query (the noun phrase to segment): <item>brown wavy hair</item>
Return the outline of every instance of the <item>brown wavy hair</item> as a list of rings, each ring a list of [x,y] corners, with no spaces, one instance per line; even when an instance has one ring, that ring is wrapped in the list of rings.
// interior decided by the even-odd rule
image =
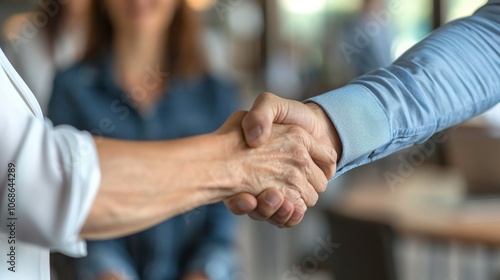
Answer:
[[[163,65],[163,70],[172,74],[184,76],[191,76],[204,73],[206,68],[205,58],[199,46],[200,32],[200,23],[196,13],[188,7],[184,0],[181,0],[175,12],[165,37],[167,41],[166,54],[166,61]],[[114,37],[115,31],[112,25],[109,15],[103,5],[104,0],[92,0],[90,6],[88,36],[87,45],[84,56],[84,60],[92,59],[110,49]]]

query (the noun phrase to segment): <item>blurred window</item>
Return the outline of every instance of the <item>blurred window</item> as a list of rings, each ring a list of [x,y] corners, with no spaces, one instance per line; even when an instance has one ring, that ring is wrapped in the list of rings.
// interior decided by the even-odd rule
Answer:
[[[321,44],[325,33],[330,31],[325,29],[327,17],[339,18],[353,15],[362,7],[363,0],[352,0],[348,1],[342,0],[280,0],[279,3],[280,32],[281,38],[290,41],[300,40],[301,44],[313,46]],[[394,33],[394,44],[392,48],[392,52],[394,59],[422,39],[432,30],[432,26],[433,0],[387,0],[387,9],[391,14],[391,18],[390,25]],[[476,2],[469,0],[447,0],[451,2],[457,2],[460,8],[453,8],[453,15],[460,14],[460,11],[466,11],[472,9],[480,4],[473,5],[468,2]],[[390,7],[398,7],[395,9]]]
[[[411,0],[392,0],[388,5],[400,5],[399,9],[395,10],[394,17],[394,22],[392,26],[394,30],[394,42],[392,51],[394,58],[398,57],[415,44],[425,37],[432,30],[433,12],[433,0],[427,0],[413,1]]]
[[[363,0],[278,0],[269,16],[276,28],[271,30],[268,36],[270,54],[267,62],[271,65],[278,64],[271,59],[279,55],[287,59],[289,72],[294,72],[300,84],[312,94],[343,85],[352,79],[356,74],[348,69],[340,69],[335,65],[340,65],[338,50],[339,39],[345,25],[359,17],[362,8],[368,4]],[[381,26],[388,29],[392,43],[389,47],[390,59],[394,59],[422,39],[432,30],[433,22],[433,8],[434,0],[387,0],[381,13],[385,15]],[[283,77],[283,71],[275,71]]]
[[[476,10],[487,2],[487,0],[443,0],[445,5],[445,10],[443,19],[445,23],[450,21],[456,19],[463,17],[468,16],[475,12]]]

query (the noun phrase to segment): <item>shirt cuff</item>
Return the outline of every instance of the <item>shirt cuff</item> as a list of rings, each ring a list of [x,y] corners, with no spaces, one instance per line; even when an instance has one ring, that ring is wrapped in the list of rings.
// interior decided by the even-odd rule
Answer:
[[[366,87],[356,84],[351,84],[339,89],[309,99],[304,102],[316,102],[327,114],[335,127],[341,140],[343,152],[337,168],[336,177],[349,170],[360,165],[370,162],[377,149],[389,143],[391,139],[390,127],[387,115],[379,102],[371,92]]]
[[[69,177],[71,193],[67,198],[69,202],[64,229],[68,234],[64,236],[67,238],[61,246],[52,249],[72,257],[83,257],[87,255],[86,243],[79,235],[80,231],[84,224],[92,206],[100,185],[101,174],[96,146],[90,133],[81,131],[77,131],[73,128],[68,126],[59,126],[56,129],[60,136],[61,146],[67,147],[65,163]]]

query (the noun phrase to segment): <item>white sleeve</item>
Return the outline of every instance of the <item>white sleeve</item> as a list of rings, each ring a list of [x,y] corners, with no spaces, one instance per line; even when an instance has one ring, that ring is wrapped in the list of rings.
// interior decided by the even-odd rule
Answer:
[[[15,237],[18,242],[26,242],[48,249],[56,249],[72,256],[81,256],[86,254],[85,243],[79,237],[79,233],[84,223],[98,189],[100,181],[100,172],[95,144],[88,133],[78,131],[70,127],[62,127],[54,128],[50,122],[41,120],[38,113],[39,109],[28,102],[31,97],[24,92],[19,92],[20,87],[9,71],[9,78],[5,72],[6,66],[3,62],[0,72],[0,150],[0,235],[7,236],[12,234],[8,226],[11,221],[15,221]],[[9,164],[16,167],[9,171]]]

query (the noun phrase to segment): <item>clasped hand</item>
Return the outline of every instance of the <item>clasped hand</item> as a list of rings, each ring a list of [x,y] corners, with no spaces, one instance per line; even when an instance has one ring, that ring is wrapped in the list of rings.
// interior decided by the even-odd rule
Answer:
[[[237,194],[225,199],[226,206],[234,213],[238,215],[247,214],[254,220],[264,220],[279,227],[291,227],[300,223],[308,207],[314,206],[317,201],[319,193],[325,191],[329,179],[335,174],[336,164],[341,152],[340,140],[330,120],[319,106],[313,103],[304,104],[297,101],[283,99],[268,93],[264,93],[256,100],[254,105],[248,113],[243,111],[235,113],[217,133],[240,133],[242,141],[233,152],[233,159],[239,162],[233,166],[244,166],[240,169],[235,168],[234,172],[244,172],[240,176],[244,178]]]

